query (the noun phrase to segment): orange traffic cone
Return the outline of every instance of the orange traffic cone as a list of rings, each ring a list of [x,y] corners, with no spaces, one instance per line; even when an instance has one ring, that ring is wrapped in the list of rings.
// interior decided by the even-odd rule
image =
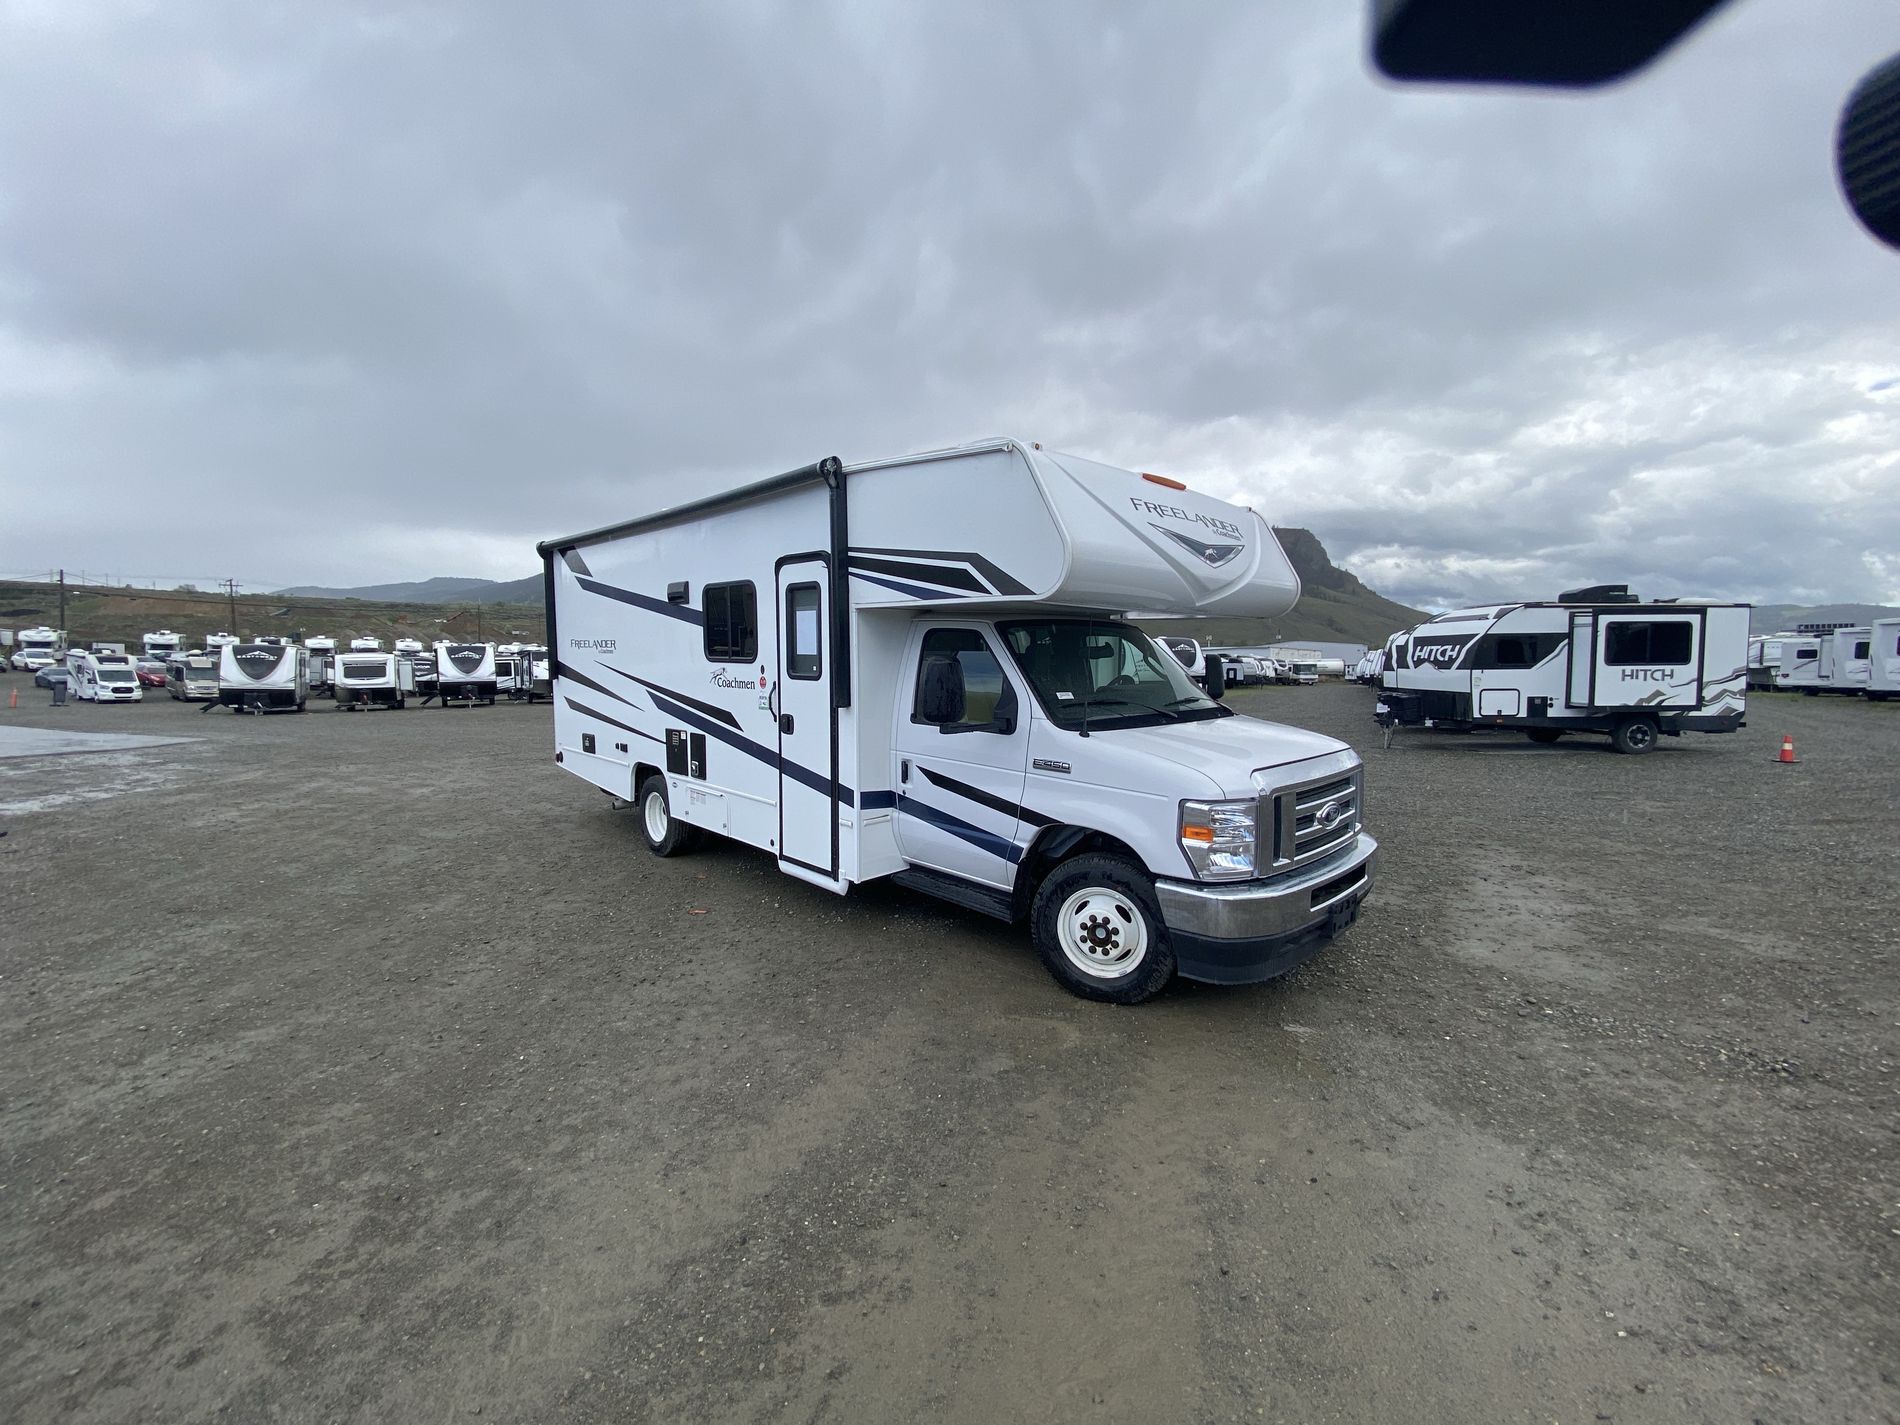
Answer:
[[[8,705],[10,709],[17,709],[18,705],[18,688],[9,691],[9,701]]]
[[[1779,754],[1776,760],[1783,764],[1793,764],[1798,761],[1795,752],[1793,739],[1791,735],[1784,734]]]

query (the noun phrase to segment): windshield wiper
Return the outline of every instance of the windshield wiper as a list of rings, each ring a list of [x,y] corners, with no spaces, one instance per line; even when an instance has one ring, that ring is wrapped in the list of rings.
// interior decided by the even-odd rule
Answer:
[[[1119,698],[1086,698],[1077,700],[1074,705],[1080,706],[1085,712],[1092,707],[1107,705],[1118,705],[1135,709],[1142,713],[1153,713],[1161,715],[1172,721],[1179,721],[1182,715],[1171,710],[1171,705],[1156,705],[1138,701]]]

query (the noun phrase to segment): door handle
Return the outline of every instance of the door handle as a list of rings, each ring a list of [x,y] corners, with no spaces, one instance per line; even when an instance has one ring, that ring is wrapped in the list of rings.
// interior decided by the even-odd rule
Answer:
[[[779,717],[779,730],[782,735],[791,735],[794,731],[794,716],[790,713],[782,713]]]
[[[906,758],[901,760],[900,767],[900,782],[907,784],[910,777],[910,760]]]

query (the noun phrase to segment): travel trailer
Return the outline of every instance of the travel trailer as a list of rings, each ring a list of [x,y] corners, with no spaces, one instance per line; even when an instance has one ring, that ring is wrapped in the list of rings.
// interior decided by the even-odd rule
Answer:
[[[1900,618],[1873,620],[1869,632],[1870,649],[1869,678],[1864,694],[1871,700],[1884,701],[1900,695]]]
[[[77,651],[70,654],[67,662],[71,695],[77,700],[99,702],[129,702],[142,700],[142,692],[132,660],[124,654]]]
[[[219,688],[216,662],[208,656],[173,657],[167,664],[167,689],[172,700],[217,702]]]
[[[848,467],[833,458],[710,499],[541,545],[554,672],[556,762],[636,809],[639,831],[656,855],[676,854],[710,831],[771,853],[784,873],[836,893],[881,877],[1029,928],[1042,962],[1065,988],[1083,997],[1135,1004],[1177,975],[1226,984],[1267,980],[1306,960],[1353,919],[1372,883],[1376,844],[1360,827],[1361,760],[1335,739],[1234,714],[1216,676],[1205,694],[1129,615],[1276,617],[1297,601],[1299,579],[1257,513],[1190,492],[1182,483],[1002,440]]]
[[[237,644],[240,640],[237,635],[223,631],[207,634],[205,642],[205,649],[208,655],[214,657],[218,656],[218,651],[224,647]]]
[[[239,713],[304,712],[309,690],[306,650],[295,645],[261,642],[225,644],[219,649],[217,703]]]
[[[408,697],[417,692],[414,661],[389,652],[353,650],[338,656],[333,676],[332,691],[337,709],[352,711],[367,707],[405,708]]]
[[[444,709],[454,703],[467,705],[496,703],[498,680],[494,645],[489,643],[464,643],[436,642],[434,649],[437,684],[436,695]]]
[[[351,652],[378,652],[383,650],[382,639],[370,636],[361,636],[351,639],[349,647]]]
[[[1566,592],[1553,602],[1531,602],[1458,610],[1437,617],[1394,640],[1376,717],[1387,727],[1429,726],[1441,729],[1518,728],[1534,742],[1553,743],[1569,731],[1607,734],[1620,753],[1647,753],[1661,736],[1677,736],[1686,731],[1731,732],[1743,726],[1749,607],[1745,605],[1688,600],[1641,601],[1623,585],[1602,585]]]
[[[1747,669],[1747,687],[1752,691],[1765,691],[1780,687],[1782,649],[1785,642],[1794,635],[1783,632],[1773,634],[1750,636]]]
[[[1871,655],[1871,627],[1862,625],[1838,628],[1821,644],[1821,673],[1828,685],[1825,690],[1857,697],[1869,687]]]
[[[1273,651],[1276,658],[1288,665],[1289,676],[1287,681],[1299,684],[1317,684],[1319,677],[1320,653],[1313,649],[1280,647]]]
[[[1177,636],[1161,636],[1155,642],[1175,657],[1194,683],[1204,686],[1207,673],[1207,657],[1202,645],[1193,638]]]
[[[533,702],[550,699],[552,695],[552,662],[548,650],[538,646],[524,646],[518,654],[515,684],[509,695],[517,701]]]
[[[326,636],[315,636],[304,639],[304,646],[308,655],[308,679],[310,691],[314,694],[328,693],[331,688],[336,650],[336,640]]]
[[[182,635],[169,630],[163,629],[143,634],[142,642],[146,657],[162,661],[168,661],[177,654],[182,642]]]
[[[497,647],[494,657],[497,695],[512,696],[515,690],[519,664],[519,645]]]
[[[10,660],[14,671],[36,671],[52,666],[59,661],[59,655],[65,636],[63,631],[44,626],[18,630],[15,637],[15,648]]]
[[[1783,636],[1779,687],[1815,697],[1825,692],[1858,695],[1866,684],[1865,677],[1854,677],[1859,661],[1852,656],[1856,644],[1868,641],[1869,630],[1847,622],[1797,624],[1793,637]]]

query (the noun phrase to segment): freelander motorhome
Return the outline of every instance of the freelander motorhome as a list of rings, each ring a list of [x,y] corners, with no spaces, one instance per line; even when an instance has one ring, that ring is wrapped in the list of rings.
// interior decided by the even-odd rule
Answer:
[[[1732,732],[1744,725],[1748,605],[1686,600],[1641,601],[1622,585],[1602,585],[1566,592],[1553,602],[1530,602],[1451,611],[1392,639],[1376,718],[1387,726],[1430,726],[1441,729],[1519,728],[1535,742],[1551,743],[1570,731],[1608,734],[1619,752],[1645,754],[1661,735]]]
[[[1900,695],[1900,618],[1873,620],[1869,632],[1870,651],[1869,662],[1869,676],[1865,692],[1868,700],[1885,701]]]
[[[217,703],[238,712],[304,712],[308,695],[307,652],[298,645],[260,642],[225,644],[219,650]]]
[[[1361,761],[1345,743],[1234,714],[1128,617],[1276,616],[1295,604],[1299,582],[1264,519],[1166,480],[1002,440],[849,467],[832,458],[712,499],[542,545],[554,673],[556,761],[608,793],[634,801],[647,845],[668,856],[709,830],[772,853],[785,873],[835,892],[882,876],[1009,921],[1029,920],[1040,959],[1063,986],[1084,996],[1132,1004],[1155,994],[1176,974],[1226,984],[1270,979],[1308,958],[1352,919],[1371,885],[1376,843],[1360,829]]]

